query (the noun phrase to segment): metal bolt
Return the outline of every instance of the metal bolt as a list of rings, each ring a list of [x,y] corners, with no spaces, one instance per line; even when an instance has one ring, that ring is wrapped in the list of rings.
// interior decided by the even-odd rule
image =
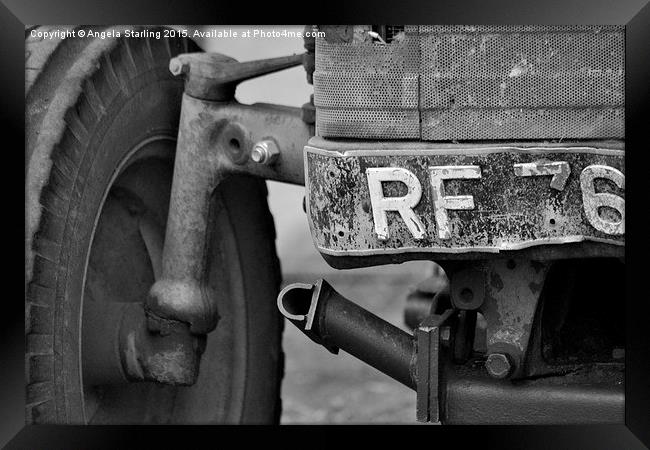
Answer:
[[[505,354],[499,353],[494,353],[489,355],[485,363],[485,366],[488,372],[492,377],[502,379],[507,377],[511,373],[512,367],[509,357]]]
[[[474,294],[472,290],[469,288],[463,288],[460,293],[460,298],[463,302],[464,303],[471,303],[474,298]]]
[[[169,69],[171,73],[175,76],[181,75],[181,74],[189,72],[189,64],[186,63],[177,58],[174,58],[170,60]]]
[[[260,164],[269,165],[273,164],[277,159],[280,152],[278,146],[273,140],[267,139],[256,143],[253,148],[250,156],[253,161]]]

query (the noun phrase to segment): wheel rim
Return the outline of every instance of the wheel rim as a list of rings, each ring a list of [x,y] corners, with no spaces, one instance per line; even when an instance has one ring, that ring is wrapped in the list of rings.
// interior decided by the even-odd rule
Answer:
[[[84,312],[98,302],[116,301],[123,302],[142,302],[160,271],[165,227],[173,167],[174,140],[168,136],[156,136],[143,141],[127,154],[106,190],[93,232],[92,243],[87,260],[82,305]],[[209,335],[199,379],[193,387],[174,387],[151,383],[132,383],[98,386],[83,385],[83,412],[86,423],[196,423],[237,422],[241,415],[241,400],[244,388],[245,359],[242,351],[245,347],[245,327],[240,308],[233,307],[233,302],[237,302],[238,295],[221,295],[220,308],[221,320],[218,329]],[[214,264],[212,268],[209,284],[219,291],[231,291],[238,278]],[[220,220],[219,232],[228,235],[227,221]],[[85,323],[82,316],[82,327],[91,325]]]

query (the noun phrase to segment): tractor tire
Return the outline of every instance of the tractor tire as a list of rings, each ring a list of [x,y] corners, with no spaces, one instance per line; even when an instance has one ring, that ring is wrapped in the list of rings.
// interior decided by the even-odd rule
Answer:
[[[90,424],[197,423],[278,423],[280,414],[280,389],[284,362],[281,344],[283,322],[274,304],[281,282],[273,219],[268,208],[265,181],[243,176],[228,178],[215,191],[211,208],[214,212],[209,241],[208,287],[218,293],[219,325],[208,337],[198,382],[190,387],[178,387],[146,382],[94,386],[84,385],[83,351],[93,351],[84,346],[84,310],[97,301],[143,302],[154,280],[154,269],[160,262],[162,247],[150,248],[142,224],[159,244],[164,238],[184,81],[169,74],[169,59],[180,53],[201,51],[191,40],[183,38],[68,38],[53,47],[51,41],[26,38],[26,164],[27,217],[26,250],[26,417],[28,423]]]

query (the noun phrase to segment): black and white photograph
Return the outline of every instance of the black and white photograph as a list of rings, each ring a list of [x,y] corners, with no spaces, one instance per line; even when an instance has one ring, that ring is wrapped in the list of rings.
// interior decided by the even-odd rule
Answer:
[[[454,425],[619,427],[630,435],[617,448],[643,448],[641,437],[626,430],[632,416],[627,404],[631,349],[626,284],[632,277],[626,247],[626,165],[626,134],[630,125],[628,72],[631,38],[622,24],[438,24],[426,25],[24,25],[25,265],[23,428],[12,448],[28,448],[29,430],[49,430],[41,425],[279,425],[429,425],[440,431]]]

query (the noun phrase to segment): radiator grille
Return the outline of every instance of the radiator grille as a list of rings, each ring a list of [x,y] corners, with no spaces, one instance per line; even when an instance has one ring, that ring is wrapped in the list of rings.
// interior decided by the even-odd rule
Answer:
[[[420,46],[418,27],[407,27],[403,38],[388,45],[376,45],[368,41],[360,43],[345,42],[341,43],[331,43],[322,38],[316,39],[316,68],[314,74],[314,100],[317,111],[317,121],[318,133],[323,136],[370,138],[420,138],[419,94]]]
[[[369,42],[329,43],[325,37],[316,40],[316,68],[314,79],[318,134],[325,137],[442,140],[624,138],[624,34],[622,26],[405,26],[403,37],[385,45]]]

